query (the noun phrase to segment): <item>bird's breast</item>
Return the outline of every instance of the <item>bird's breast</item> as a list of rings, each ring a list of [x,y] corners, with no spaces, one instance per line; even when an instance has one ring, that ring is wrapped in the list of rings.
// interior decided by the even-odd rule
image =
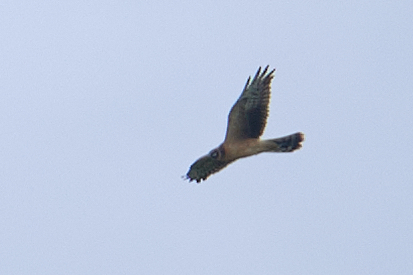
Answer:
[[[257,139],[244,139],[246,140],[234,141],[226,143],[223,144],[225,149],[225,156],[226,160],[234,160],[245,157],[260,153],[261,151],[260,141]]]

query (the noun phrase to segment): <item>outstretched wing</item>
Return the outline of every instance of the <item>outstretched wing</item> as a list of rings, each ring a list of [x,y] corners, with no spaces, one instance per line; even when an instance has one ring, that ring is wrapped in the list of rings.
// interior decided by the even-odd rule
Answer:
[[[228,124],[225,142],[245,139],[250,138],[257,138],[261,136],[265,127],[268,114],[268,106],[270,98],[270,87],[275,69],[267,73],[269,66],[267,66],[261,74],[261,66],[257,72],[251,83],[250,82],[251,77],[249,77],[241,95],[230,111],[228,118]]]
[[[194,180],[199,183],[202,180],[206,180],[210,175],[219,171],[229,164],[231,162],[216,160],[218,159],[214,159],[209,155],[205,155],[197,160],[196,162],[191,165],[190,169],[186,175],[186,179],[189,179],[190,183],[193,179]]]

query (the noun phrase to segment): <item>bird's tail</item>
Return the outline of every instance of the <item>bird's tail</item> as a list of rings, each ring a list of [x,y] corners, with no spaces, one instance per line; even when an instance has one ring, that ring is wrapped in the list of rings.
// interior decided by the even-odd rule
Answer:
[[[293,134],[283,137],[272,139],[266,140],[266,142],[269,146],[271,143],[271,149],[268,151],[275,152],[292,152],[296,150],[301,148],[301,142],[304,141],[304,134],[300,132]]]

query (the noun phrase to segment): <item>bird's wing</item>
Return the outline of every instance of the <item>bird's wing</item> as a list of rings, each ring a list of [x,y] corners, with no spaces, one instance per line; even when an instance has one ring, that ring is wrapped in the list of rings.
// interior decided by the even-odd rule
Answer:
[[[186,175],[186,179],[190,181],[194,180],[199,183],[202,180],[206,180],[210,175],[219,171],[229,164],[231,162],[218,160],[213,158],[208,154],[200,158],[191,165],[190,169]]]
[[[257,138],[261,136],[265,127],[268,114],[268,108],[270,97],[270,87],[275,69],[267,73],[269,66],[267,66],[261,74],[261,66],[258,70],[255,76],[250,83],[251,77],[249,77],[241,95],[230,111],[228,118],[228,123],[225,141],[231,141],[252,138]]]

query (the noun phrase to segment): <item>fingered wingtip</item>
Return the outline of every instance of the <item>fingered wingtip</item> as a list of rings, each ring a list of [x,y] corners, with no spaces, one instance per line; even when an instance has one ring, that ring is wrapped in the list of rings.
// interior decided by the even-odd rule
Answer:
[[[261,66],[260,66],[257,71],[256,74],[253,79],[253,83],[260,75],[261,69]]]
[[[253,79],[252,78],[252,83],[256,82],[259,79],[267,78],[272,79],[273,75],[272,75],[275,71],[276,70],[275,68],[268,73],[268,68],[269,70],[270,65],[267,65],[261,73],[261,71],[262,67],[260,65],[259,67]],[[250,76],[248,81],[247,82],[247,86],[249,83],[249,81],[251,77]]]
[[[262,74],[263,77],[266,73],[269,67],[269,65],[267,65],[264,69],[263,73]]]
[[[206,178],[191,178],[188,174],[186,175],[182,175],[181,177],[184,181],[188,180],[188,182],[196,181],[197,184],[201,183],[202,180],[204,180],[205,182]]]

